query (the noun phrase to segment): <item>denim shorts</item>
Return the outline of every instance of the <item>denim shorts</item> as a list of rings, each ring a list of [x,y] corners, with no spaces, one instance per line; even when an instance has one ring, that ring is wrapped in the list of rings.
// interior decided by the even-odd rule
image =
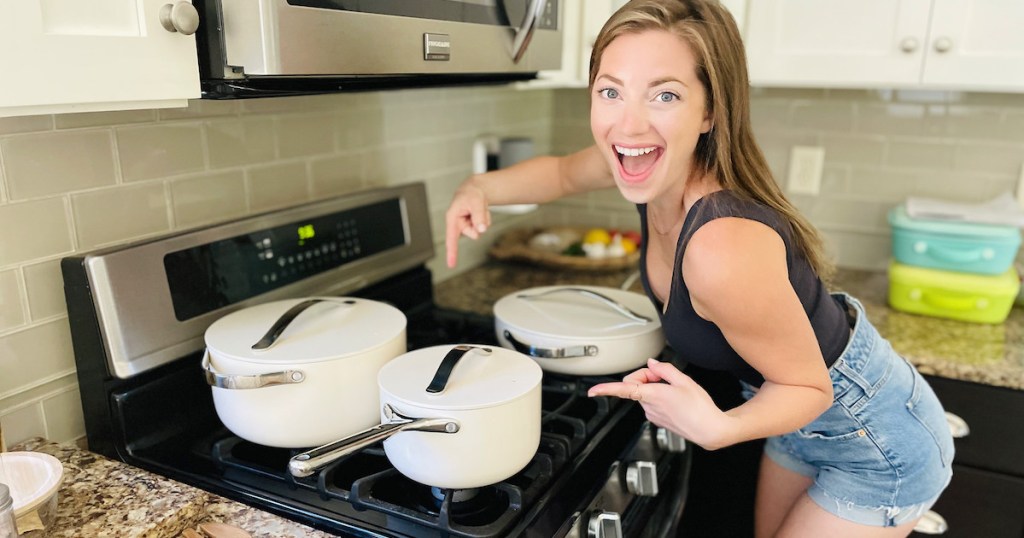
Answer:
[[[829,370],[835,398],[832,406],[811,423],[796,431],[766,439],[765,454],[777,464],[815,480],[806,493],[822,508],[844,519],[871,526],[897,526],[920,517],[932,506],[951,479],[954,446],[943,408],[929,385],[910,363],[898,355],[867,319],[862,305],[854,298],[842,293],[832,295],[856,317],[851,338],[842,354]],[[749,399],[757,390],[744,383],[744,396]]]

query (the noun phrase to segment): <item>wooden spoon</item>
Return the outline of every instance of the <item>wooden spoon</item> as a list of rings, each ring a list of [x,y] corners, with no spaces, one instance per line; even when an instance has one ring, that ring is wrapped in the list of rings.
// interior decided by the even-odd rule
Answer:
[[[199,530],[209,538],[252,538],[251,534],[244,530],[236,526],[217,522],[205,522],[198,525]]]

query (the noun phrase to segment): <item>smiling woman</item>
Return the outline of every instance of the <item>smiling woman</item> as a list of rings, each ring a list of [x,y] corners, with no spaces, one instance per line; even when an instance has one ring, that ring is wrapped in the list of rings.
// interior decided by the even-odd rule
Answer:
[[[589,396],[610,396],[638,401],[650,421],[710,450],[765,437],[754,520],[758,536],[906,536],[947,485],[951,476],[952,442],[939,402],[923,378],[878,335],[856,298],[828,291],[821,278],[832,270],[817,232],[786,198],[772,176],[751,131],[745,55],[735,21],[717,0],[632,0],[610,18],[596,40],[591,63],[591,125],[595,145],[563,158],[536,158],[501,171],[471,177],[456,191],[446,217],[449,264],[454,264],[459,236],[478,237],[489,225],[488,204],[543,202],[571,194],[612,186],[637,207],[643,238],[639,265],[644,289],[660,316],[667,341],[686,363],[732,374],[746,387],[746,402],[731,409],[719,409],[706,390],[672,364],[652,360],[620,381],[593,386]]]

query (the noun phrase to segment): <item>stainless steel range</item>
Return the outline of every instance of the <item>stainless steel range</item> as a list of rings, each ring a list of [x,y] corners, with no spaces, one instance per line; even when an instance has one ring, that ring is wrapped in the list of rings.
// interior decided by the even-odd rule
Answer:
[[[641,408],[630,401],[585,397],[589,386],[608,379],[544,374],[540,447],[525,468],[505,481],[471,491],[434,489],[406,478],[392,466],[379,444],[352,454],[308,478],[295,478],[288,473],[288,460],[302,450],[260,446],[233,435],[219,420],[201,366],[204,331],[213,321],[232,311],[268,301],[312,295],[347,295],[391,303],[406,315],[409,350],[447,343],[497,344],[492,317],[440,308],[434,302],[430,273],[423,264],[434,255],[424,185],[412,184],[321,201],[202,229],[67,258],[61,262],[90,450],[341,536],[552,537],[674,536],[685,501],[691,453],[682,440],[646,422]]]

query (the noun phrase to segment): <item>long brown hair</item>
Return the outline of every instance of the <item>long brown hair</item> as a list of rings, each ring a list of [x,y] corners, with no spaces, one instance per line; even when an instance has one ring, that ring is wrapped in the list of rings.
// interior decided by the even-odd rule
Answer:
[[[653,30],[667,31],[683,39],[690,47],[696,59],[698,77],[704,88],[706,96],[705,108],[712,118],[712,130],[701,135],[695,149],[693,173],[716,177],[723,188],[771,207],[789,223],[797,246],[818,276],[826,279],[832,274],[833,266],[826,254],[821,236],[790,202],[779,187],[753,134],[750,121],[749,88],[745,53],[740,34],[733,17],[717,0],[632,0],[616,12],[605,24],[596,40],[591,57],[589,81],[591,90],[599,69],[603,52],[611,42],[621,35]]]

